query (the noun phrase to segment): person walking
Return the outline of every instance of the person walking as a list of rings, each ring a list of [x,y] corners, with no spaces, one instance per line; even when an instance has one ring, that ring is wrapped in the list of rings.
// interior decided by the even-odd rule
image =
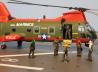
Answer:
[[[29,48],[30,48],[29,54],[29,58],[32,58],[30,57],[34,58],[35,56],[34,57],[35,45],[35,40],[32,40],[32,41]],[[31,56],[31,54],[32,54],[32,55]]]

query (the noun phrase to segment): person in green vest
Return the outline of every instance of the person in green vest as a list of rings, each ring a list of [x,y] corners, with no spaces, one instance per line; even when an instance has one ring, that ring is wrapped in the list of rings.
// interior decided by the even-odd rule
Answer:
[[[29,48],[30,48],[29,54],[29,58],[32,58],[30,57],[34,58],[35,56],[34,57],[35,45],[35,40],[32,40],[32,41]],[[31,56],[31,54],[32,54],[32,55]]]

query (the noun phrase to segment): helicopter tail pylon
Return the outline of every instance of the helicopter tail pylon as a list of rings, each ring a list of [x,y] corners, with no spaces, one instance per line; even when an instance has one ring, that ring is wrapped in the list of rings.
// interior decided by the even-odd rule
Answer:
[[[0,22],[7,22],[9,20],[13,18],[13,16],[12,18],[9,12],[4,4],[5,3],[0,2]]]

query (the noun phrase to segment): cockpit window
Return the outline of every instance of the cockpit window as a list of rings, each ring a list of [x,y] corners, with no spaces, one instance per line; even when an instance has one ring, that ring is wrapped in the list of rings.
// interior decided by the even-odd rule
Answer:
[[[93,29],[90,25],[86,25],[86,29],[89,31],[93,31]]]
[[[30,30],[28,27],[27,32],[31,32],[31,28]]]
[[[16,32],[16,28],[12,28],[12,31],[15,32]]]
[[[50,34],[54,34],[55,32],[55,27],[48,27],[48,33]]]

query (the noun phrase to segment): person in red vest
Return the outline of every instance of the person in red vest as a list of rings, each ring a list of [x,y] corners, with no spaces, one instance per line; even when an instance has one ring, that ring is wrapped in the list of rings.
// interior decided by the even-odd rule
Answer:
[[[81,45],[81,41],[78,37],[76,40],[77,52],[77,56],[80,57],[81,57],[82,49]]]

